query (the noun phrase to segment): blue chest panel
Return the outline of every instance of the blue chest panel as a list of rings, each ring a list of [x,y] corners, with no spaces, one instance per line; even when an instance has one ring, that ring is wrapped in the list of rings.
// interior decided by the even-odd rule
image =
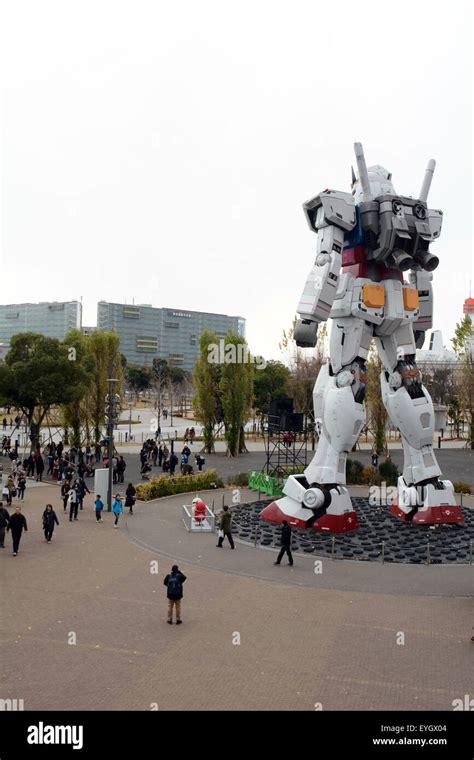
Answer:
[[[355,210],[356,214],[356,225],[351,231],[346,233],[344,237],[343,249],[351,248],[362,245],[365,245],[365,235],[362,227],[359,208],[357,205]]]

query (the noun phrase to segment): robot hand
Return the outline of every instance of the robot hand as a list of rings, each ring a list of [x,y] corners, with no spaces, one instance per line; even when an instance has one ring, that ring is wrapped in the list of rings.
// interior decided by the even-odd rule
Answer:
[[[318,323],[307,319],[299,319],[296,324],[293,337],[298,347],[315,347],[317,340],[317,333]]]

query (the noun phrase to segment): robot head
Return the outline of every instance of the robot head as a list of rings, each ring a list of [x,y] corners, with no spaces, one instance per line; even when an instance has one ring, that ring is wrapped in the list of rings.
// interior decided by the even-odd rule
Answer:
[[[396,195],[395,189],[391,181],[392,174],[383,167],[379,165],[375,165],[368,168],[367,172],[371,191],[374,198],[384,194],[389,194]],[[352,194],[356,205],[362,202],[363,198],[363,194],[360,181],[353,172],[352,187]]]

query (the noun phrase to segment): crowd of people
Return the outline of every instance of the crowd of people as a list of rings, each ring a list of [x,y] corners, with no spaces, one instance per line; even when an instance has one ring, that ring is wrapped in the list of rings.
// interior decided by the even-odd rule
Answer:
[[[160,442],[151,438],[145,441],[140,451],[141,474],[143,478],[148,478],[154,466],[162,469],[163,473],[167,473],[171,476],[176,474],[176,468],[180,465],[180,473],[183,475],[189,475],[194,474],[194,469],[190,461],[192,451],[188,445],[192,445],[195,438],[195,428],[187,428],[184,435],[184,444],[179,457],[174,450],[174,448],[168,448],[167,442]],[[197,452],[194,457],[196,467],[201,472],[206,460]]]
[[[63,514],[68,516],[70,522],[77,520],[80,512],[83,508],[86,496],[92,494],[85,479],[94,475],[94,465],[101,462],[104,469],[109,466],[108,457],[103,455],[100,443],[94,445],[88,444],[83,447],[72,446],[66,451],[63,441],[56,443],[52,441],[45,446],[43,450],[38,446],[22,459],[19,455],[18,442],[12,449],[10,437],[4,436],[2,442],[2,454],[10,459],[10,471],[2,471],[2,485],[0,505],[0,549],[4,548],[5,532],[11,531],[13,543],[13,555],[17,557],[22,533],[28,530],[26,519],[22,513],[20,502],[24,502],[28,478],[43,482],[44,471],[58,485]],[[116,495],[111,506],[115,519],[114,527],[118,527],[120,515],[126,506],[132,515],[137,491],[131,482],[126,490],[124,507],[120,494]],[[60,523],[52,504],[47,504],[42,516],[43,529],[46,543],[51,543],[55,527]],[[126,463],[123,456],[114,454],[112,461],[113,473],[113,483],[123,483],[126,467]],[[99,494],[94,503],[97,522],[102,522],[102,512],[104,505]],[[12,506],[15,510],[10,514],[8,510]]]

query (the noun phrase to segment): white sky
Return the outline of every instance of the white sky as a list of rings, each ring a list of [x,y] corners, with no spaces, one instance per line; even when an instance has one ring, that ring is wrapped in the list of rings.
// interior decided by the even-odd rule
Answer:
[[[307,227],[300,204],[326,187],[349,191],[354,139],[363,142],[368,163],[380,163],[392,171],[395,188],[401,194],[418,195],[428,158],[438,160],[429,204],[444,211],[442,239],[432,248],[442,262],[435,273],[435,324],[448,344],[468,293],[472,267],[472,28],[468,2],[342,2],[241,0],[237,3],[182,0],[178,2],[24,1],[4,2],[0,20],[2,60],[2,302],[84,299],[84,324],[96,324],[96,302],[101,299],[237,314],[247,318],[247,336],[252,352],[279,359],[278,341],[290,324],[314,256],[316,237]]]

